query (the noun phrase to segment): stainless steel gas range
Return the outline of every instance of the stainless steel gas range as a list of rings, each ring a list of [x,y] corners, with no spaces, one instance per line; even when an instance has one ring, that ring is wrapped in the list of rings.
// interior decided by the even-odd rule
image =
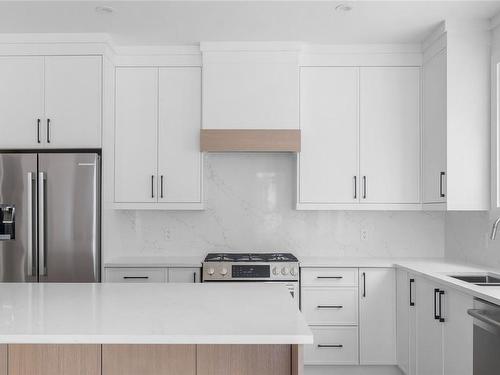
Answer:
[[[287,287],[298,306],[299,304],[299,263],[297,258],[293,255],[289,253],[209,253],[206,257],[203,263],[203,282],[248,282],[281,283]]]

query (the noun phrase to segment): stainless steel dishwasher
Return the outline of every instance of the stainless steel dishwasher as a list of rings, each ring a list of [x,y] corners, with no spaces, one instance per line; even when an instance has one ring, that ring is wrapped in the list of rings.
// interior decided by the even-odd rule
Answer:
[[[496,375],[500,374],[500,306],[479,299],[475,299],[474,304],[474,308],[467,311],[474,319],[473,346],[474,344],[473,355],[473,375]]]

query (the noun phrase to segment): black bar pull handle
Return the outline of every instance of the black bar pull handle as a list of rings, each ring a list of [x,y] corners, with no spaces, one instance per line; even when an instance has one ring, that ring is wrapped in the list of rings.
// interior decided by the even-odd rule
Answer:
[[[367,184],[366,180],[367,180],[366,176],[363,176],[363,199],[366,199],[367,195]]]
[[[40,128],[41,120],[39,119],[37,119],[37,143],[39,144],[41,143],[40,136]]]
[[[439,293],[439,289],[435,288],[437,289],[434,289],[434,319],[439,320],[440,317],[437,312],[437,304],[436,302],[437,296]]]
[[[164,187],[163,182],[164,177],[162,174],[160,177],[160,198],[163,198],[164,197],[163,190],[163,185]]]
[[[443,184],[443,179],[445,175],[445,172],[443,171],[441,172],[440,173],[440,179],[439,183],[440,197],[445,197],[444,188],[443,189],[444,182]]]
[[[440,323],[445,322],[445,318],[443,317],[442,308],[442,298],[445,293],[444,291],[440,290],[439,293],[439,321],[442,322]]]
[[[50,128],[51,122],[50,118],[47,118],[47,143],[48,143],[52,142],[50,140]]]
[[[123,276],[123,279],[142,279],[146,280],[144,279],[149,279],[149,277],[147,276]]]
[[[412,294],[412,285],[415,281],[415,279],[411,278],[409,281],[409,302],[410,306],[415,306],[415,302],[413,301]]]
[[[193,272],[193,283],[196,283],[196,272]]]
[[[354,186],[354,193],[353,198],[356,199],[357,199],[357,176],[353,176]]]
[[[344,277],[342,276],[317,276],[317,279],[341,279]]]
[[[363,292],[362,296],[365,297],[366,297],[366,273],[364,272],[362,273],[363,283]]]
[[[154,198],[154,175],[151,175],[151,198]]]

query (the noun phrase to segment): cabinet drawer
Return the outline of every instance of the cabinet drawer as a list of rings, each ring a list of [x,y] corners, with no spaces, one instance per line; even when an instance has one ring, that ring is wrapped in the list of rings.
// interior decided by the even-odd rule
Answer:
[[[200,282],[200,268],[187,268],[181,267],[183,268],[169,268],[168,273],[168,283],[196,283]]]
[[[106,282],[118,282],[125,283],[129,282],[136,283],[143,283],[166,282],[166,270],[163,268],[106,268]]]
[[[304,364],[309,365],[315,364],[318,365],[329,365],[333,364],[337,365],[354,364],[358,364],[358,331],[357,327],[311,327],[314,337],[314,345],[304,345]]]
[[[325,288],[311,288],[303,287],[301,296],[302,306],[302,311],[306,318],[308,324],[315,325],[357,325],[358,317],[358,289],[353,287]]]
[[[315,285],[338,286],[358,286],[358,268],[301,268],[301,275],[302,285]]]

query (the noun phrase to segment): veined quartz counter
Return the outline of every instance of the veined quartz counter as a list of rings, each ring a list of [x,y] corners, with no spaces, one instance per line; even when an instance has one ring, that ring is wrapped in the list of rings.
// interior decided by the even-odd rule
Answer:
[[[280,285],[246,283],[200,284],[62,284],[0,283],[0,343],[85,344],[313,344],[313,336],[287,289]]]

